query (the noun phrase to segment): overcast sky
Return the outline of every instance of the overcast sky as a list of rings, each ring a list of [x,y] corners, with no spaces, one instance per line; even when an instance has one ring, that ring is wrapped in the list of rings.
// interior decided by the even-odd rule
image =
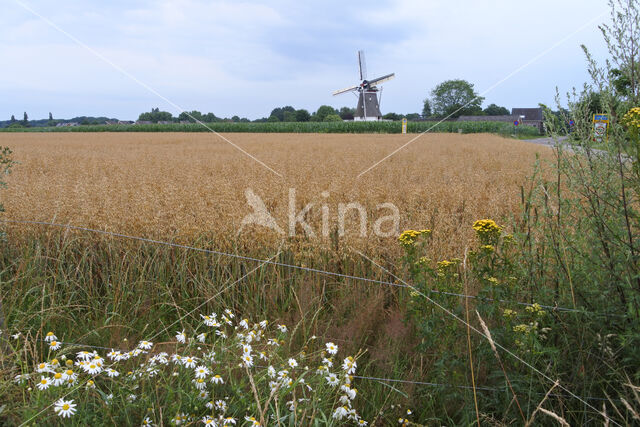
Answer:
[[[586,44],[598,59],[607,58],[598,25],[609,20],[606,0],[517,1],[509,0],[464,0],[302,1],[298,0],[250,1],[162,0],[137,1],[41,0],[0,0],[0,121],[27,111],[31,119],[46,118],[50,110],[56,119],[87,115],[133,119],[155,106],[177,115],[180,111],[20,5],[27,6],[181,108],[215,113],[218,117],[245,116],[252,119],[268,116],[273,107],[289,105],[314,111],[322,104],[354,107],[357,99],[348,93],[333,98],[332,91],[358,83],[357,50],[364,49],[370,78],[395,71],[397,78],[383,85],[381,112],[411,113],[421,111],[422,101],[436,84],[448,79],[459,78],[469,80],[481,94],[517,70],[515,74],[486,93],[484,107],[490,103],[511,107],[534,107],[540,102],[552,105],[556,86],[563,92],[588,80],[580,44]],[[521,67],[555,45],[557,46],[518,72]]]

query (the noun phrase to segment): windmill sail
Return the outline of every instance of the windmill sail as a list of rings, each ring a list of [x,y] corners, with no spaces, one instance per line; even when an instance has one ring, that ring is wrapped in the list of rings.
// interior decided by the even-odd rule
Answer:
[[[355,86],[350,87],[333,92],[333,95],[337,95],[343,93],[355,90],[359,88],[360,87],[359,85],[355,85]]]
[[[359,66],[360,80],[366,80],[367,78],[366,62],[365,61],[364,51],[358,51],[358,58]]]
[[[373,80],[368,81],[369,85],[373,86],[377,84],[381,84],[382,83],[390,80],[394,78],[395,77],[395,73],[391,73],[391,74],[386,75]]]

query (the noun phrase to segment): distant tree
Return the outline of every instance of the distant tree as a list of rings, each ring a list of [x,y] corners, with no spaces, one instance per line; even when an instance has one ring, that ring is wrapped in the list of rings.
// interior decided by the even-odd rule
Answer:
[[[236,115],[235,115],[230,119],[234,122],[238,122],[240,121],[240,117]]]
[[[282,121],[287,122],[296,122],[297,120],[296,112],[294,111],[284,111],[283,113],[283,117]]]
[[[152,108],[151,112],[148,112],[140,114],[138,120],[143,121],[150,121],[156,123],[159,121],[173,121],[173,117],[171,113],[167,112],[161,111],[157,108]]]
[[[387,120],[391,120],[396,121],[402,120],[403,116],[399,114],[391,112],[383,115],[383,119]]]
[[[283,107],[274,108],[270,114],[270,116],[275,116],[277,117],[279,121],[285,121],[284,113],[287,112],[291,112],[295,113],[296,110],[291,106],[287,106]]]
[[[309,121],[311,116],[309,112],[305,109],[298,109],[300,110],[296,110],[295,115],[296,113],[296,121],[299,122],[307,122]]]
[[[346,107],[347,106],[340,108],[339,113],[340,117],[344,120],[354,120],[355,110],[354,108]]]
[[[482,111],[488,116],[510,115],[510,111],[506,108],[492,103]]]
[[[422,116],[426,118],[426,117],[430,117],[432,114],[431,102],[430,101],[427,97],[423,102]]]
[[[420,118],[420,114],[416,113],[410,113],[405,115],[405,118],[410,121],[419,120]]]
[[[275,115],[270,115],[268,119],[267,118],[267,122],[280,122],[280,119]]]
[[[184,111],[178,116],[178,120],[181,121],[188,121],[194,123],[197,121],[202,121],[204,123],[205,119],[201,112],[194,110],[195,111],[188,112]],[[166,119],[161,119],[164,120]]]
[[[325,116],[323,121],[326,122],[341,122],[342,120],[342,119],[338,114],[334,113],[332,114],[328,114]]]
[[[25,111],[23,116],[23,120],[22,124],[25,126],[28,126],[29,122],[27,113]]]
[[[437,116],[457,118],[462,115],[478,115],[482,113],[481,105],[484,98],[477,95],[472,84],[464,80],[457,79],[453,80],[448,80],[437,85],[431,92],[431,98],[433,111]]]
[[[251,121],[248,118],[244,117],[242,118],[240,118],[239,122],[244,123],[248,123]]]
[[[11,115],[10,123],[12,124],[16,122],[15,116],[13,115]]]
[[[48,120],[50,121],[53,121],[53,117],[51,112],[49,112],[49,116]]]
[[[259,123],[267,122],[269,120],[265,117],[261,117],[263,118],[256,119],[252,122]]]
[[[202,116],[202,121],[208,123],[210,123],[220,121],[220,117],[219,119],[214,113],[209,112]]]
[[[330,106],[326,105],[321,105],[315,113],[318,118],[319,121],[325,121],[325,119],[328,115],[333,114],[338,115],[338,117],[340,117],[337,110]]]

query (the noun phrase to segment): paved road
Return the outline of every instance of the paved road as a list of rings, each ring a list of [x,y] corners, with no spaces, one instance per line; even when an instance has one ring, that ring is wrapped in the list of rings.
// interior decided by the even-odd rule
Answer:
[[[544,145],[551,147],[555,147],[557,143],[558,142],[562,142],[568,139],[568,137],[567,136],[563,136],[556,139],[551,137],[542,138],[534,139],[523,140],[524,142],[528,142],[537,144]]]

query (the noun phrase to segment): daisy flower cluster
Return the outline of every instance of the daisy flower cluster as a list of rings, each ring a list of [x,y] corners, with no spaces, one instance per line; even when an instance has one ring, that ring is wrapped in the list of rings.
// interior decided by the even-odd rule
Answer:
[[[32,371],[14,378],[30,392],[49,399],[53,413],[62,418],[82,416],[83,412],[105,411],[115,418],[136,412],[141,418],[132,421],[144,425],[154,425],[160,407],[172,425],[201,424],[215,426],[285,424],[301,422],[300,417],[322,412],[336,420],[361,425],[367,424],[357,412],[355,402],[358,392],[352,383],[357,367],[357,358],[352,356],[338,358],[339,347],[332,342],[322,343],[314,336],[308,339],[300,350],[294,351],[288,341],[289,330],[285,324],[271,324],[266,320],[254,322],[236,315],[230,310],[224,310],[222,314],[213,313],[200,315],[200,322],[192,329],[186,328],[175,331],[169,341],[159,344],[149,340],[141,340],[131,349],[116,348],[103,352],[92,350],[72,351],[74,344],[62,344],[52,331],[44,338],[48,346],[47,360],[35,364]],[[132,346],[126,339],[121,347]],[[122,418],[130,423],[132,418]]]

